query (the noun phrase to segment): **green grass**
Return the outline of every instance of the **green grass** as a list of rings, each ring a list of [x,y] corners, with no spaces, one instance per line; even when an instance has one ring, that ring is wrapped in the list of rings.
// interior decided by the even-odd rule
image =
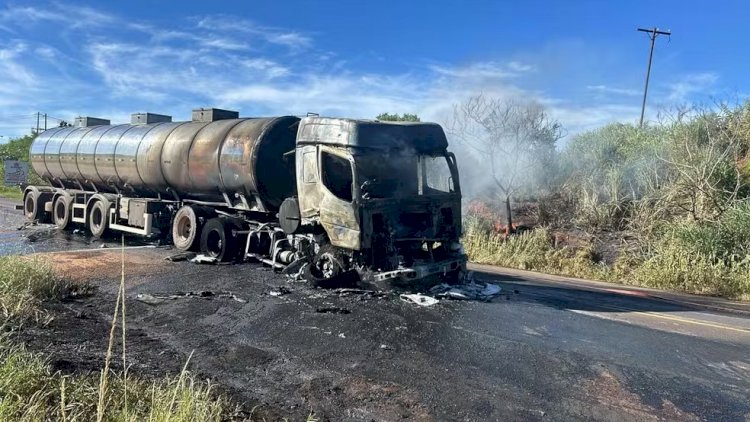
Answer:
[[[0,258],[0,304],[4,321],[0,336],[0,421],[176,421],[217,421],[228,420],[235,409],[223,395],[217,393],[209,381],[200,380],[187,371],[187,362],[180,375],[154,380],[146,379],[121,371],[110,371],[116,327],[122,330],[123,368],[128,367],[125,351],[125,325],[124,274],[122,278],[116,307],[109,332],[101,332],[102,337],[109,335],[109,345],[106,351],[104,367],[100,373],[83,373],[65,374],[53,370],[48,359],[44,355],[27,350],[24,346],[13,341],[14,332],[24,323],[48,323],[51,317],[43,308],[44,302],[59,301],[82,288],[56,276],[51,264],[43,259],[12,256]]]
[[[23,198],[23,192],[20,188],[12,186],[0,186],[0,197],[21,201]]]

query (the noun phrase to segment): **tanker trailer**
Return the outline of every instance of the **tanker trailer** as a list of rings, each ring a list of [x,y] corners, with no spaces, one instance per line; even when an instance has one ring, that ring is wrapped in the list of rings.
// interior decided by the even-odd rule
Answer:
[[[288,272],[299,272],[315,283],[352,273],[375,280],[400,279],[410,280],[433,276],[455,279],[464,273],[466,259],[459,242],[461,230],[460,186],[455,156],[447,150],[447,141],[440,125],[429,123],[397,123],[312,116],[304,117],[239,118],[238,113],[215,109],[196,109],[190,122],[172,122],[170,117],[145,113],[133,114],[131,124],[112,125],[100,119],[80,118],[74,126],[43,131],[33,142],[30,153],[33,168],[50,186],[28,186],[24,192],[24,211],[28,220],[50,220],[62,230],[81,224],[97,238],[116,231],[171,240],[177,249],[199,251],[220,261],[254,259]]]

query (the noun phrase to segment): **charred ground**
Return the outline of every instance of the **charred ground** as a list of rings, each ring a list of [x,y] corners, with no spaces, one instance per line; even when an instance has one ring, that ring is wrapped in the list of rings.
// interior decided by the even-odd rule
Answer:
[[[543,291],[503,277],[507,294],[493,303],[443,301],[435,307],[423,308],[400,301],[394,294],[376,295],[310,288],[305,283],[291,283],[264,267],[252,264],[215,266],[163,261],[173,250],[161,249],[134,249],[126,252],[129,353],[136,372],[153,376],[176,371],[193,350],[192,370],[214,381],[255,416],[276,419],[282,417],[303,418],[312,410],[324,420],[392,420],[406,418],[420,420],[559,419],[740,419],[749,413],[746,378],[741,380],[747,344],[741,338],[730,341],[707,340],[570,313],[577,310],[596,310],[602,299],[622,304],[622,298],[582,293],[538,296]],[[55,366],[64,371],[93,371],[100,367],[119,277],[119,250],[55,254],[56,265],[64,274],[80,275],[98,287],[94,295],[51,307],[57,318],[48,327],[26,330],[23,337],[33,348],[50,352]],[[662,302],[633,300],[625,305],[666,312],[682,309]],[[151,305],[137,301],[137,295],[180,296]],[[675,355],[674,350],[690,351]]]

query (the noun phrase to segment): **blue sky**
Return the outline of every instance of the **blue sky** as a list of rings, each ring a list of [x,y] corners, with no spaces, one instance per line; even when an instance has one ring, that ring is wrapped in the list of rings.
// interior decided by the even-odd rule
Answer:
[[[715,98],[743,100],[748,90],[747,68],[750,3],[743,2],[639,1],[421,1],[335,2],[331,1],[157,2],[28,2],[11,0],[0,5],[0,137],[0,141],[25,133],[36,123],[31,114],[41,111],[58,118],[70,119],[81,114],[127,122],[131,112],[146,111],[173,115],[176,120],[188,119],[192,107],[211,106],[239,110],[243,116],[315,112],[329,115],[371,118],[383,111],[416,113],[428,120],[442,121],[459,101],[476,92],[503,98],[521,97],[541,102],[573,133],[614,121],[636,121],[639,116],[642,87],[648,50],[648,37],[635,31],[639,25],[673,30],[673,38],[658,38],[649,101],[651,119],[659,109],[689,103],[711,103]]]

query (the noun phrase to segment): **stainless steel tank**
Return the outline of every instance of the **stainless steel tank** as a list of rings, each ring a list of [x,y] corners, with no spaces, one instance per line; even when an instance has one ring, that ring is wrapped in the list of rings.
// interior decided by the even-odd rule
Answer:
[[[38,174],[53,184],[76,188],[80,185],[89,190],[93,184],[99,191],[118,192],[131,196],[170,195],[170,189],[181,197],[194,199],[223,201],[223,192],[231,196],[236,193],[259,198],[268,209],[275,210],[285,198],[293,194],[295,187],[293,160],[286,159],[283,154],[294,149],[298,117],[285,117],[219,120],[211,122],[169,122],[139,125],[113,125],[76,128],[56,128],[41,133],[34,141],[30,150],[32,166]]]

